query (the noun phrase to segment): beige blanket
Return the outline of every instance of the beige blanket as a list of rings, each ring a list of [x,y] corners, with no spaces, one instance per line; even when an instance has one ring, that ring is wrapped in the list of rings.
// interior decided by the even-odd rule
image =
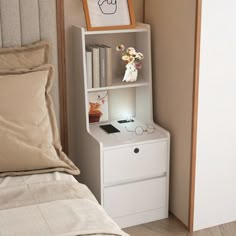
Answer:
[[[103,209],[98,203],[87,187],[75,181],[72,181],[69,175],[64,174],[64,178],[58,178],[58,172],[55,178],[47,174],[29,177],[14,177],[0,178],[0,235],[7,236],[64,236],[87,235],[114,235],[127,236],[107,215]],[[49,177],[45,181],[45,176]]]

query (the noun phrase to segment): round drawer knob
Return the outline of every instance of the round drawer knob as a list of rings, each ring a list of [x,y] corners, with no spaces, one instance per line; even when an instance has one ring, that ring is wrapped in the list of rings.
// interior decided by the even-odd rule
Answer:
[[[137,153],[135,154],[139,153],[140,149],[139,151],[139,148],[135,148],[134,151],[134,153]]]

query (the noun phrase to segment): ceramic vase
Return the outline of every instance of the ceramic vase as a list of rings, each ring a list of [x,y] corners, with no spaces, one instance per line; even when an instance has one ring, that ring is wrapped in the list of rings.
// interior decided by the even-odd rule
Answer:
[[[138,69],[137,71],[136,67],[134,63],[129,63],[126,65],[126,69],[124,77],[122,81],[125,82],[135,82],[137,80],[138,74]]]

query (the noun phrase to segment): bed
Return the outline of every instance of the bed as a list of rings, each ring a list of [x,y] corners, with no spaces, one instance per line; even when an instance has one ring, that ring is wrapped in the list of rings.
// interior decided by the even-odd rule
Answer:
[[[56,235],[60,236],[93,235],[118,235],[123,236],[127,235],[115,224],[98,203],[93,195],[85,185],[78,183],[72,174],[79,174],[79,170],[66,156],[62,150],[67,150],[67,129],[66,98],[63,35],[63,1],[59,0],[0,0],[0,58],[0,196],[0,235],[9,236],[26,236],[39,236]],[[50,58],[43,54],[43,60],[50,60],[50,65],[33,66],[32,62],[36,57],[30,57],[31,47],[36,47],[40,56],[43,41],[46,49],[49,43],[52,51]],[[8,56],[8,62],[5,66],[2,55],[8,53],[8,48],[13,48],[15,54]],[[13,61],[16,59],[31,68],[17,68]],[[23,48],[28,52],[15,55],[20,51],[16,48]],[[29,124],[21,123],[29,119],[37,119]],[[46,138],[49,144],[39,143]],[[14,88],[6,91],[9,85]],[[43,95],[43,100],[37,98]],[[44,108],[37,109],[43,104]],[[47,116],[40,116],[46,112]],[[55,78],[52,86],[52,77]],[[27,90],[29,85],[34,86]],[[17,104],[23,101],[23,105]],[[36,127],[32,132],[32,126]],[[59,126],[59,132],[55,127]],[[8,71],[4,69],[7,65]],[[19,123],[14,123],[15,119]]]
[[[78,183],[70,174],[55,172],[46,174],[39,174],[24,176],[0,178],[0,235],[6,236],[15,235],[23,236],[28,235],[32,236],[37,235],[43,236],[60,235],[125,235],[113,221],[108,217],[103,209],[98,204],[96,200],[86,186]]]

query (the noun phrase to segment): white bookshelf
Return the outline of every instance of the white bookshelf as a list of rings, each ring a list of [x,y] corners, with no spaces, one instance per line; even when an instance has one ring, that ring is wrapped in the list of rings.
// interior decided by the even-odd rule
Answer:
[[[169,162],[169,146],[170,138],[168,132],[153,122],[152,86],[151,47],[150,26],[145,24],[138,24],[136,28],[124,30],[98,31],[90,31],[78,26],[73,26],[74,77],[76,84],[76,118],[77,150],[78,156],[77,163],[81,171],[81,175],[79,181],[86,184],[91,190],[108,213],[121,227],[126,227],[168,217]],[[113,56],[112,81],[112,86],[87,89],[86,60],[86,45],[90,44],[104,44],[111,47]],[[101,124],[111,124],[117,128],[120,132],[115,134],[108,134],[100,128],[101,123],[89,123],[88,115],[89,111],[88,106],[88,97],[91,92],[108,91],[109,113],[109,120]],[[120,58],[120,54],[115,49],[118,44],[123,44],[127,47],[133,47],[144,54],[143,67],[139,72],[138,79],[135,83],[122,82],[125,67]],[[146,130],[146,125],[151,125],[155,127],[153,133],[144,132],[142,135],[138,135],[134,132],[135,128],[139,126]],[[122,124],[118,123],[119,120],[124,120],[128,116],[133,118],[134,122]],[[142,189],[146,190],[141,195],[138,190]]]

